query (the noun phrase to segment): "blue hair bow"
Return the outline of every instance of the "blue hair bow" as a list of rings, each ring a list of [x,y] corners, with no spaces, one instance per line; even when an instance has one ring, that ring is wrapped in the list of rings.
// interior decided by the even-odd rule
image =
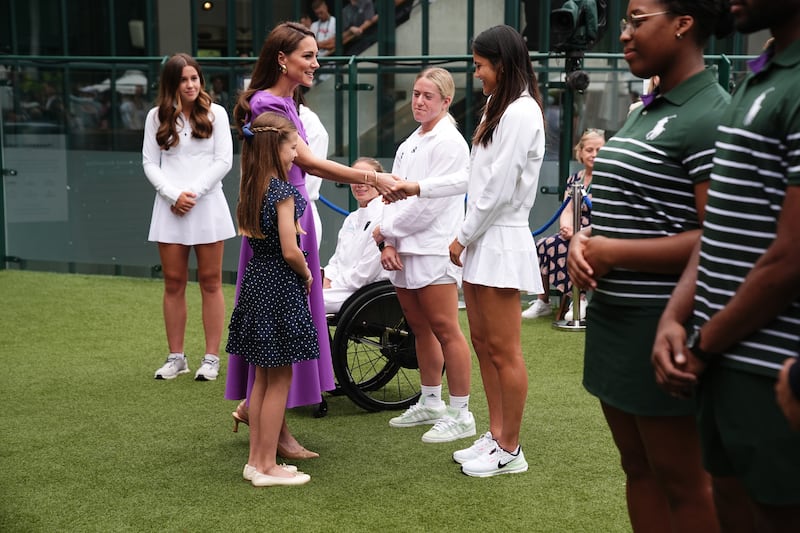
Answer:
[[[251,122],[247,122],[244,126],[243,124],[242,130],[245,140],[249,140],[248,141],[254,137],[254,133],[252,132],[250,128],[251,126]]]

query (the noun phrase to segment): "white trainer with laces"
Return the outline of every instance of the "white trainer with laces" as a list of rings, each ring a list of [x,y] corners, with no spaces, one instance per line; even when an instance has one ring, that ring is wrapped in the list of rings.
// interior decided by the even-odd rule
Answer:
[[[476,435],[475,421],[472,413],[468,411],[460,412],[456,409],[448,409],[447,413],[428,431],[421,438],[422,442],[429,443],[439,443],[448,442]]]
[[[531,306],[521,313],[522,318],[531,319],[548,316],[552,316],[553,310],[549,304],[537,298]]]
[[[474,441],[473,445],[466,449],[458,450],[453,453],[453,460],[457,463],[461,464],[474,459],[496,447],[496,443],[491,432],[487,431],[487,432]]]
[[[155,372],[155,379],[161,379],[168,380],[173,379],[179,375],[190,372],[185,356],[182,354],[170,354],[167,359],[164,365]]]
[[[528,470],[528,464],[525,459],[521,446],[518,446],[515,452],[511,453],[497,445],[490,451],[462,464],[461,470],[465,475],[476,477],[488,477],[505,474],[521,473]]]
[[[407,409],[403,414],[389,420],[389,425],[396,428],[405,427],[411,427],[419,425],[434,424],[447,414],[447,407],[444,403],[439,407],[430,407],[420,402],[418,402]]]
[[[203,359],[195,375],[195,380],[202,381],[212,381],[217,379],[219,371],[219,357],[212,354],[206,354]]]

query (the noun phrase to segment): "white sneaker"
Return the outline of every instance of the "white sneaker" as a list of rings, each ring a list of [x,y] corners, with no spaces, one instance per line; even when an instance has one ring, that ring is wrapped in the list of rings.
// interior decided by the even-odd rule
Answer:
[[[164,379],[168,380],[173,379],[179,375],[190,372],[185,356],[182,354],[170,354],[167,359],[164,365],[155,372],[155,379]]]
[[[579,304],[580,314],[580,320],[584,320],[586,316],[586,309],[588,304],[586,300],[581,299]],[[573,321],[573,309],[572,305],[570,305],[567,312],[565,313],[564,318],[565,321]]]
[[[551,306],[547,303],[537,298],[534,302],[528,309],[524,310],[521,314],[522,318],[531,319],[547,316],[551,316],[553,312]]]
[[[487,432],[474,441],[473,445],[466,449],[458,450],[453,453],[453,459],[456,463],[463,464],[478,457],[496,447],[496,444],[491,433],[487,431]]]
[[[447,407],[444,403],[439,407],[431,407],[427,406],[423,403],[418,402],[410,407],[401,415],[390,419],[389,424],[392,427],[409,427],[428,424],[434,424],[447,414]]]
[[[447,413],[428,431],[421,438],[422,442],[429,443],[439,443],[448,442],[476,435],[475,422],[472,412],[466,411],[462,413],[455,409],[448,409]]]
[[[475,477],[489,477],[504,474],[521,473],[528,470],[528,466],[521,448],[519,445],[515,453],[509,453],[498,445],[493,450],[461,465],[461,469],[464,474]]]
[[[212,381],[217,379],[219,371],[219,357],[211,354],[206,354],[203,359],[201,365],[198,369],[195,375],[195,380],[202,381]]]

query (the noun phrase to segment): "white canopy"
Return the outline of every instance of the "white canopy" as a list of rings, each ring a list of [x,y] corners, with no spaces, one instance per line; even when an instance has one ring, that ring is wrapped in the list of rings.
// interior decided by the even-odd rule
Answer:
[[[116,91],[125,95],[132,95],[136,93],[136,88],[140,86],[146,91],[148,84],[147,78],[143,72],[138,70],[127,70],[123,75],[116,80],[115,87]],[[104,92],[110,90],[111,86],[110,79],[107,79],[98,84],[83,87],[82,90],[88,92]]]

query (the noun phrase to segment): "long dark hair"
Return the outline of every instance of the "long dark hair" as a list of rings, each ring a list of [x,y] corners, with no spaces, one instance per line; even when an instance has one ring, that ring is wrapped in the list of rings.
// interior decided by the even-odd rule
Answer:
[[[200,81],[200,90],[189,117],[193,138],[207,139],[212,135],[213,129],[212,121],[209,116],[212,100],[210,96],[205,90],[205,80],[199,63],[190,55],[183,53],[177,53],[168,59],[163,68],[160,76],[159,91],[157,102],[158,108],[158,117],[160,124],[156,133],[156,139],[159,146],[164,150],[168,150],[179,143],[178,126],[185,127],[181,114],[183,110],[179,92],[184,67],[188,66],[192,67],[197,71]]]
[[[272,30],[265,40],[252,73],[249,87],[241,93],[234,108],[233,115],[235,123],[241,134],[241,127],[246,123],[250,113],[250,106],[249,101],[255,92],[273,87],[278,81],[281,74],[278,62],[278,52],[288,55],[295,51],[302,40],[309,36],[314,38],[314,33],[302,25],[294,22],[282,22]]]
[[[499,25],[488,29],[477,36],[472,43],[472,52],[490,61],[497,74],[497,87],[485,105],[483,111],[485,118],[476,129],[472,141],[485,147],[491,143],[494,132],[502,116],[509,104],[518,99],[525,89],[543,110],[542,100],[537,81],[526,45],[521,35],[509,25]]]
[[[283,181],[288,181],[285,169],[280,159],[280,148],[282,143],[287,141],[291,133],[297,131],[293,122],[280,114],[272,112],[263,112],[253,120],[249,129],[251,134],[245,138],[245,142],[242,147],[240,188],[236,214],[240,234],[257,238],[264,238],[261,228],[261,209],[270,179],[273,175]]]

